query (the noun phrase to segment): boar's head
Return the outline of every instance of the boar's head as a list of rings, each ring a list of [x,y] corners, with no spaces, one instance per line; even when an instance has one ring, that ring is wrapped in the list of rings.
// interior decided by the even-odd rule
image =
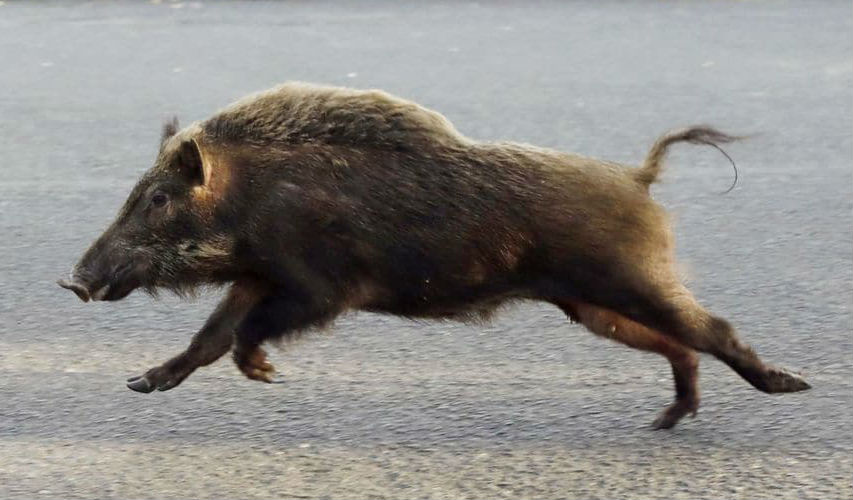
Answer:
[[[161,287],[182,293],[192,290],[197,285],[214,281],[218,273],[226,272],[231,252],[230,238],[217,228],[214,194],[210,177],[211,165],[200,144],[201,129],[197,124],[178,132],[177,121],[173,120],[164,127],[160,150],[155,164],[136,184],[113,223],[91,246],[74,267],[69,280],[60,280],[58,285],[73,291],[83,300],[120,300],[140,286],[151,294]]]

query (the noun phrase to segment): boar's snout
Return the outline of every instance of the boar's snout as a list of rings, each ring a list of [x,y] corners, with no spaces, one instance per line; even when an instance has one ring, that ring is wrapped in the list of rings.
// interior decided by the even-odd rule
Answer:
[[[57,280],[57,284],[63,288],[73,291],[82,301],[108,301],[121,300],[140,285],[133,259],[121,246],[109,241],[109,237],[103,237],[92,245],[73,269],[69,278]]]
[[[114,271],[107,273],[102,279],[87,279],[85,274],[74,272],[69,279],[61,279],[56,282],[60,287],[73,291],[83,302],[94,301],[113,301],[122,299],[139,286],[138,280],[133,277],[131,271],[133,265],[125,264]]]
[[[90,299],[90,294],[86,286],[82,283],[74,280],[73,276],[70,280],[61,279],[56,282],[61,287],[72,291],[84,302],[88,302]]]

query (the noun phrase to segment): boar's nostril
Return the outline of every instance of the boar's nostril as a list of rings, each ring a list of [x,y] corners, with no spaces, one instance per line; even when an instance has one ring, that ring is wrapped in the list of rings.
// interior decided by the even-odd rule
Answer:
[[[63,279],[57,280],[57,284],[63,288],[73,291],[83,302],[89,302],[90,296],[88,290],[82,285],[78,283],[74,282],[69,282]]]

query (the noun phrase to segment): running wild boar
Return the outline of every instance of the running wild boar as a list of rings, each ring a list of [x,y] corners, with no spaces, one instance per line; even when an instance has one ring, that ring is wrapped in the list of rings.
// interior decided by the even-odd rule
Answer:
[[[711,353],[760,391],[776,393],[806,390],[810,386],[796,374],[764,363],[725,320],[706,311],[680,281],[676,271],[672,233],[665,211],[650,198],[649,187],[658,177],[668,147],[679,142],[717,146],[735,138],[700,125],[667,133],[655,142],[640,168],[520,144],[476,142],[460,134],[442,115],[380,91],[365,91],[290,83],[239,100],[207,120],[180,129],[175,121],[165,125],[156,163],[137,183],[112,225],[91,246],[62,285],[84,300],[118,301],[139,287],[151,292],[164,288],[182,294],[204,285],[228,285],[228,293],[183,353],[127,382],[130,389],[141,392],[173,389],[194,371],[231,351],[237,367],[249,378],[272,383],[274,370],[261,347],[265,341],[292,338],[304,330],[324,325],[346,310],[365,310],[414,318],[485,319],[503,302],[526,299],[550,302],[594,333],[638,349],[659,353],[670,361],[675,381],[675,401],[655,419],[654,428],[668,428],[698,409],[698,352]]]

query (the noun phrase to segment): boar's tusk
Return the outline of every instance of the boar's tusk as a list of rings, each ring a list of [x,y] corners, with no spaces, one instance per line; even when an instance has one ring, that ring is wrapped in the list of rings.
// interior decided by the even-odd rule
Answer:
[[[98,301],[102,300],[107,294],[109,292],[110,286],[108,283],[91,294],[91,299],[94,301]]]

